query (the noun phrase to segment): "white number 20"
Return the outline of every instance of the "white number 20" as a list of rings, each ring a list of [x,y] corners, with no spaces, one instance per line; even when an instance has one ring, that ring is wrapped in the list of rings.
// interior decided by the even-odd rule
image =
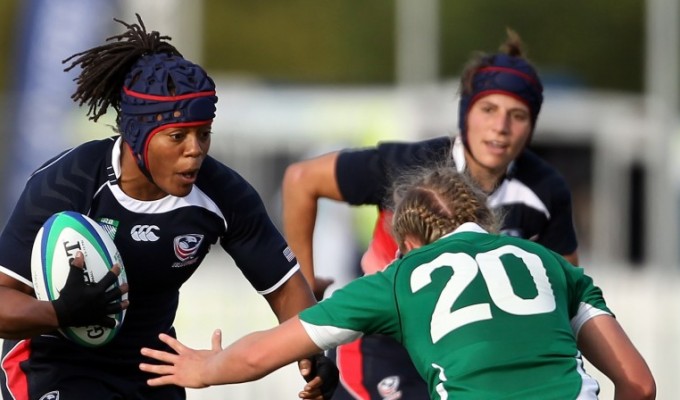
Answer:
[[[518,315],[529,315],[552,312],[556,306],[553,291],[542,262],[538,256],[514,246],[503,246],[495,250],[479,254],[473,259],[470,255],[463,253],[444,253],[432,261],[416,268],[411,275],[411,291],[415,293],[431,283],[431,275],[434,270],[441,268],[452,268],[453,274],[440,294],[431,318],[431,336],[434,344],[450,332],[467,324],[492,318],[490,303],[481,303],[467,306],[451,311],[454,303],[480,271],[487,286],[491,299],[496,306],[507,313]],[[538,293],[534,299],[524,299],[514,293],[510,279],[501,261],[502,255],[513,255],[521,259],[532,277]]]

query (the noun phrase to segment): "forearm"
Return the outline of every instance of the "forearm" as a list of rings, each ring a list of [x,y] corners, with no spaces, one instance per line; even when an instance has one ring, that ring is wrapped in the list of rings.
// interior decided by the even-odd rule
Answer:
[[[324,198],[339,201],[343,200],[336,180],[335,169],[338,155],[337,151],[308,160],[292,164],[285,171],[282,186],[282,196],[284,233],[291,248],[296,255],[305,278],[314,290],[313,241],[313,237],[317,216],[319,199]]]
[[[292,318],[284,323],[271,329],[252,333],[243,337],[219,352],[215,353],[207,359],[205,363],[200,363],[203,383],[210,385],[245,382],[259,379],[280,368],[303,358],[308,357],[321,351],[312,341],[306,333],[297,318]]]
[[[47,301],[40,301],[29,295],[11,288],[0,286],[0,337],[7,339],[20,339],[29,337],[48,332],[58,328],[58,323],[55,311],[53,305]]]
[[[651,372],[645,361],[616,320],[608,315],[600,315],[586,322],[581,329],[578,339],[578,346],[582,353],[592,364],[606,375],[614,384],[616,392],[615,400],[642,399],[654,399],[656,392],[655,382]]]
[[[296,315],[301,311],[315,304],[316,301],[311,290],[310,286],[300,272],[293,275],[281,288],[265,297],[269,303],[279,322],[281,323]]]
[[[287,189],[284,185],[283,196],[283,230],[288,244],[295,255],[301,268],[302,274],[313,289],[314,281],[313,246],[313,234],[315,227],[317,215],[317,198],[298,190],[292,189]]]
[[[257,342],[263,337],[264,332],[255,332],[240,339],[220,352],[211,357],[203,364],[201,374],[206,385],[214,385],[247,382],[259,379],[280,367],[296,360],[282,360],[275,364],[276,359],[276,351],[267,358],[256,348],[262,344]]]

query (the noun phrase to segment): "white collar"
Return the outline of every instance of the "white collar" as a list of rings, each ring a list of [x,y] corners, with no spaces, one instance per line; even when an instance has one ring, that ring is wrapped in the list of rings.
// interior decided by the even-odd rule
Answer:
[[[457,228],[453,231],[441,237],[443,238],[451,236],[460,233],[472,232],[475,233],[489,233],[476,223],[472,222],[467,222],[462,224]]]
[[[122,136],[119,136],[116,140],[113,147],[112,152],[111,163],[116,181],[121,175],[121,159],[122,161],[121,152],[121,148]]]
[[[454,139],[453,145],[451,150],[452,156],[456,169],[458,173],[463,173],[466,168],[465,147],[461,137],[459,133]],[[506,177],[511,177],[514,169],[515,161],[514,159],[508,164]]]

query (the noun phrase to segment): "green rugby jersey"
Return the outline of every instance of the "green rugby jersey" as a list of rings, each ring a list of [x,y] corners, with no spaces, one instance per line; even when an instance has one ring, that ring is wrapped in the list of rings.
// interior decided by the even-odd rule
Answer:
[[[523,239],[488,234],[475,224],[467,223],[449,235],[411,252],[379,273],[363,277],[334,292],[330,298],[300,313],[303,325],[314,342],[324,350],[355,339],[363,334],[382,334],[391,336],[404,345],[418,370],[428,384],[432,399],[516,399],[595,399],[599,390],[597,382],[585,373],[575,337],[583,323],[597,315],[610,313],[600,291],[582,269],[571,265],[557,254],[535,243]]]

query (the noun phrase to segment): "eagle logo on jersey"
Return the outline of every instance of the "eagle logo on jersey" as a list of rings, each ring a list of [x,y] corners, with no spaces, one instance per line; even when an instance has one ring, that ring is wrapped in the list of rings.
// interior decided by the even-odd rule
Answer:
[[[401,399],[402,393],[399,388],[400,384],[400,377],[396,375],[388,376],[384,378],[377,384],[377,388],[380,395],[384,400],[394,400]]]
[[[174,251],[177,258],[181,261],[185,261],[195,256],[202,242],[204,236],[200,234],[184,234],[186,235],[181,235],[174,238]]]
[[[41,400],[59,400],[60,396],[59,391],[57,390],[44,394],[40,399]]]

